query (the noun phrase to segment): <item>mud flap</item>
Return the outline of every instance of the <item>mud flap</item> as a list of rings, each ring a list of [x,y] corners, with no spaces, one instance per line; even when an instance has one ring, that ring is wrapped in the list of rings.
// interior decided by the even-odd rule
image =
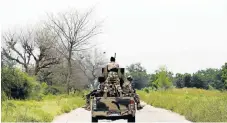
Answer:
[[[92,122],[93,123],[98,123],[98,118],[94,117],[91,118]]]
[[[135,123],[135,116],[128,116],[128,120],[127,118],[128,122],[129,123]]]

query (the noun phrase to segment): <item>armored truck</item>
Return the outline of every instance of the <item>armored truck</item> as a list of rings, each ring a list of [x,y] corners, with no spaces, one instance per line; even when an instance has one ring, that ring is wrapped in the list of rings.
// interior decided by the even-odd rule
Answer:
[[[133,96],[127,96],[123,94],[121,97],[116,95],[112,96],[109,95],[105,97],[104,96],[96,97],[91,97],[90,105],[91,113],[91,121],[94,123],[99,121],[97,120],[105,119],[112,120],[123,119],[127,119],[129,123],[130,122],[135,122],[136,106],[135,100],[134,100]],[[125,68],[119,68],[118,70],[118,74],[122,85],[123,82],[124,84],[124,78],[125,80],[124,73]],[[98,80],[100,82],[104,82],[106,79],[108,74],[106,68],[102,68],[102,75],[104,76],[99,77]]]

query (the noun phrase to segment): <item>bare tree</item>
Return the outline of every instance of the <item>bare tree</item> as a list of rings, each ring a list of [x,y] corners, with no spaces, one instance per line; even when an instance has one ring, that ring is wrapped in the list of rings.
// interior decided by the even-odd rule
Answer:
[[[46,24],[49,29],[51,30],[58,36],[59,40],[59,44],[57,48],[60,53],[66,58],[68,63],[67,82],[68,87],[67,90],[69,95],[69,85],[72,73],[72,57],[74,53],[74,52],[88,49],[90,48],[85,46],[89,46],[90,42],[89,42],[91,38],[99,33],[98,30],[99,25],[96,24],[92,26],[89,26],[89,22],[90,22],[88,18],[92,11],[90,11],[84,14],[80,14],[76,11],[72,11],[70,12],[63,13],[57,14],[59,15],[55,17],[52,15],[48,15],[49,19],[49,20]]]
[[[54,46],[56,42],[55,43],[56,37],[51,32],[44,28],[36,29],[27,28],[27,30],[20,31],[20,33],[10,33],[12,32],[6,33],[3,37],[3,39],[6,45],[2,52],[4,56],[11,60],[15,61],[20,64],[22,65],[25,70],[25,72],[29,73],[30,67],[32,60],[36,61],[35,62],[34,70],[31,74],[37,75],[37,74],[41,69],[48,68],[52,65],[55,64],[59,63],[59,58]]]
[[[65,61],[61,61],[61,63],[56,65],[50,66],[52,67],[43,72],[47,73],[51,72],[50,76],[47,78],[51,78],[51,82],[48,82],[52,84],[53,81],[53,85],[57,85],[62,87],[65,86],[66,86],[67,89],[67,82],[66,84],[67,76],[67,61],[66,59],[62,59]],[[89,84],[87,76],[86,76],[80,68],[77,61],[72,61],[72,74],[71,79],[74,81],[70,81],[69,86],[70,90],[80,89],[84,87],[84,86]],[[43,74],[42,72],[41,74]]]
[[[3,48],[3,52],[4,56],[5,56],[9,59],[15,61],[20,64],[24,67],[26,73],[27,72],[28,74],[28,66],[30,62],[31,58],[31,56],[28,52],[28,50],[29,48],[32,52],[34,49],[34,48],[32,44],[31,45],[30,40],[32,40],[32,32],[31,30],[27,30],[25,34],[22,30],[20,34],[19,34],[8,32],[10,33],[6,33],[3,35],[3,39],[6,45],[6,48]]]
[[[54,48],[56,42],[56,36],[54,35],[48,30],[44,28],[40,28],[35,31],[34,37],[34,41],[37,51],[38,49],[38,53],[37,56],[35,52],[33,52],[32,48],[30,49],[28,49],[28,53],[32,56],[33,56],[34,60],[35,60],[35,64],[34,75],[37,75],[40,70],[45,68],[49,68],[52,65],[57,64],[61,61],[60,60],[59,56],[60,57],[57,53]]]
[[[2,69],[4,67],[10,67],[10,68],[14,67],[15,64],[16,66],[16,61],[11,60],[6,57],[3,52],[2,50],[1,52],[1,65]]]
[[[77,58],[77,60],[80,66],[80,68],[84,73],[87,77],[91,85],[94,87],[94,83],[95,79],[97,79],[101,74],[101,68],[105,66],[103,65],[106,65],[108,61],[106,58],[106,57],[103,52],[99,51],[98,49],[94,49],[93,51],[82,52],[81,54],[78,54],[79,58]]]

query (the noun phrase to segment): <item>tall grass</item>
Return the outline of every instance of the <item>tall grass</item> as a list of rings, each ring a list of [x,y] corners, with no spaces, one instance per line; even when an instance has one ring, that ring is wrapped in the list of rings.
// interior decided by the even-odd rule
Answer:
[[[188,120],[195,122],[227,122],[227,92],[223,92],[212,90],[213,91],[198,89],[188,89],[184,88],[186,89],[172,89],[164,91],[154,91],[150,90],[142,91],[137,91],[140,96],[141,100],[142,100],[156,107],[159,107],[171,110],[185,116]]]
[[[79,93],[68,95],[60,95],[56,96],[50,95],[45,96],[42,101],[30,100],[7,100],[2,102],[2,107],[1,114],[2,122],[47,122],[52,121],[55,116],[60,114],[69,112],[74,109],[82,106],[85,102],[82,97],[82,93],[77,92]]]

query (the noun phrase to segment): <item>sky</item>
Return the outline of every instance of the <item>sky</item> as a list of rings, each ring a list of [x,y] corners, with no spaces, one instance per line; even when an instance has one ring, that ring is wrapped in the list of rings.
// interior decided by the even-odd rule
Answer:
[[[47,13],[51,12],[55,13],[67,10],[73,8],[79,11],[84,11],[93,7],[94,11],[92,19],[99,21],[103,21],[101,34],[93,39],[99,43],[98,47],[107,53],[108,57],[112,56],[116,51],[117,57],[116,61],[119,63],[121,67],[125,67],[129,64],[139,62],[151,73],[158,69],[162,65],[166,65],[169,70],[175,73],[186,73],[184,72],[192,73],[197,71],[197,70],[209,68],[220,68],[227,60],[227,0],[123,0],[125,1],[116,0],[56,0],[2,0],[0,6],[0,15],[1,31],[4,32],[8,30],[36,23],[45,19]]]

